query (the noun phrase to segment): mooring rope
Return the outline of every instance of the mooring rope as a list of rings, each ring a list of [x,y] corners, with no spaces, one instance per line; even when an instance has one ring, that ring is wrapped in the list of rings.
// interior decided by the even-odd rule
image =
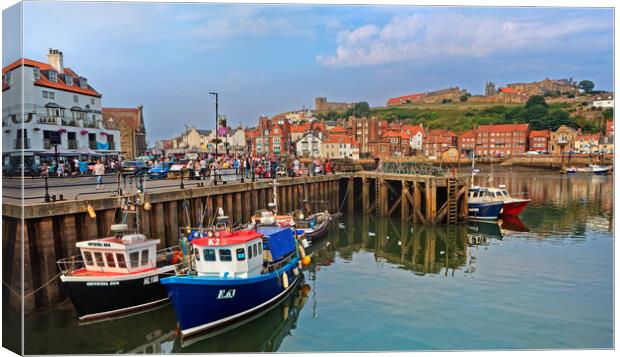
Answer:
[[[28,294],[24,295],[24,299],[28,298],[30,297],[55,280],[63,273],[61,272],[56,275],[45,283],[33,291]],[[21,298],[21,294],[15,290],[10,286],[3,280],[2,281],[2,282],[9,290],[11,292],[16,295],[16,296]]]
[[[342,212],[342,209],[347,198],[348,192],[348,191],[353,180],[349,180],[346,191],[345,192],[344,199],[343,199],[339,209],[338,212],[338,213]]]

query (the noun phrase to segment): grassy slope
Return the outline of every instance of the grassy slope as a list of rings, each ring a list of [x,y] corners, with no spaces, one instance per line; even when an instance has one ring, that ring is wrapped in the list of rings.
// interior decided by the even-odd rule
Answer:
[[[522,107],[522,104],[515,104],[475,103],[458,103],[434,104],[409,104],[396,107],[376,107],[371,109],[372,115],[390,121],[400,120],[412,124],[417,124],[422,123],[427,129],[444,128],[456,131],[461,131],[471,129],[475,125],[500,123],[504,116],[500,107],[508,108]],[[551,104],[549,109],[564,109],[567,105],[565,102],[560,104]]]

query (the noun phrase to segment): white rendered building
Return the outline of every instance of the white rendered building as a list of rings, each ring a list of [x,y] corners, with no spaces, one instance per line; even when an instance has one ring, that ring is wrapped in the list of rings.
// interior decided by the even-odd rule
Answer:
[[[91,87],[86,79],[69,68],[63,67],[63,56],[61,51],[50,49],[47,63],[26,59],[20,59],[3,68],[3,112],[2,116],[3,136],[3,164],[16,165],[21,161],[21,153],[23,149],[26,166],[40,161],[40,153],[49,149],[56,151],[71,151],[85,147],[102,154],[117,155],[120,149],[120,131],[107,129],[102,119],[101,106],[101,94]]]

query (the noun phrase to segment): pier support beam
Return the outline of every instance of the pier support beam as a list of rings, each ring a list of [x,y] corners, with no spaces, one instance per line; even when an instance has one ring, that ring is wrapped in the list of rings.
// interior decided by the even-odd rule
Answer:
[[[348,179],[347,188],[347,199],[346,197],[347,203],[347,208],[349,213],[352,214],[354,211],[354,206],[355,208],[354,201],[354,179],[355,178],[351,177]]]
[[[400,201],[401,207],[401,219],[404,220],[408,220],[409,216],[410,216],[409,211],[409,193],[408,182],[404,180],[401,181],[402,186],[401,193],[401,197]]]
[[[364,214],[368,214],[370,204],[369,201],[369,188],[368,179],[366,178],[362,178],[362,209]]]

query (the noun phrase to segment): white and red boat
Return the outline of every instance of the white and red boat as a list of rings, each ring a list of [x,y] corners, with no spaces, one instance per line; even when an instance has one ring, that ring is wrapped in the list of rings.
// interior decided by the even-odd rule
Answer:
[[[502,214],[507,215],[519,215],[525,208],[529,203],[531,199],[517,198],[513,197],[509,194],[504,185],[500,185],[497,188],[493,187],[487,187],[487,194],[494,198],[503,202]]]

